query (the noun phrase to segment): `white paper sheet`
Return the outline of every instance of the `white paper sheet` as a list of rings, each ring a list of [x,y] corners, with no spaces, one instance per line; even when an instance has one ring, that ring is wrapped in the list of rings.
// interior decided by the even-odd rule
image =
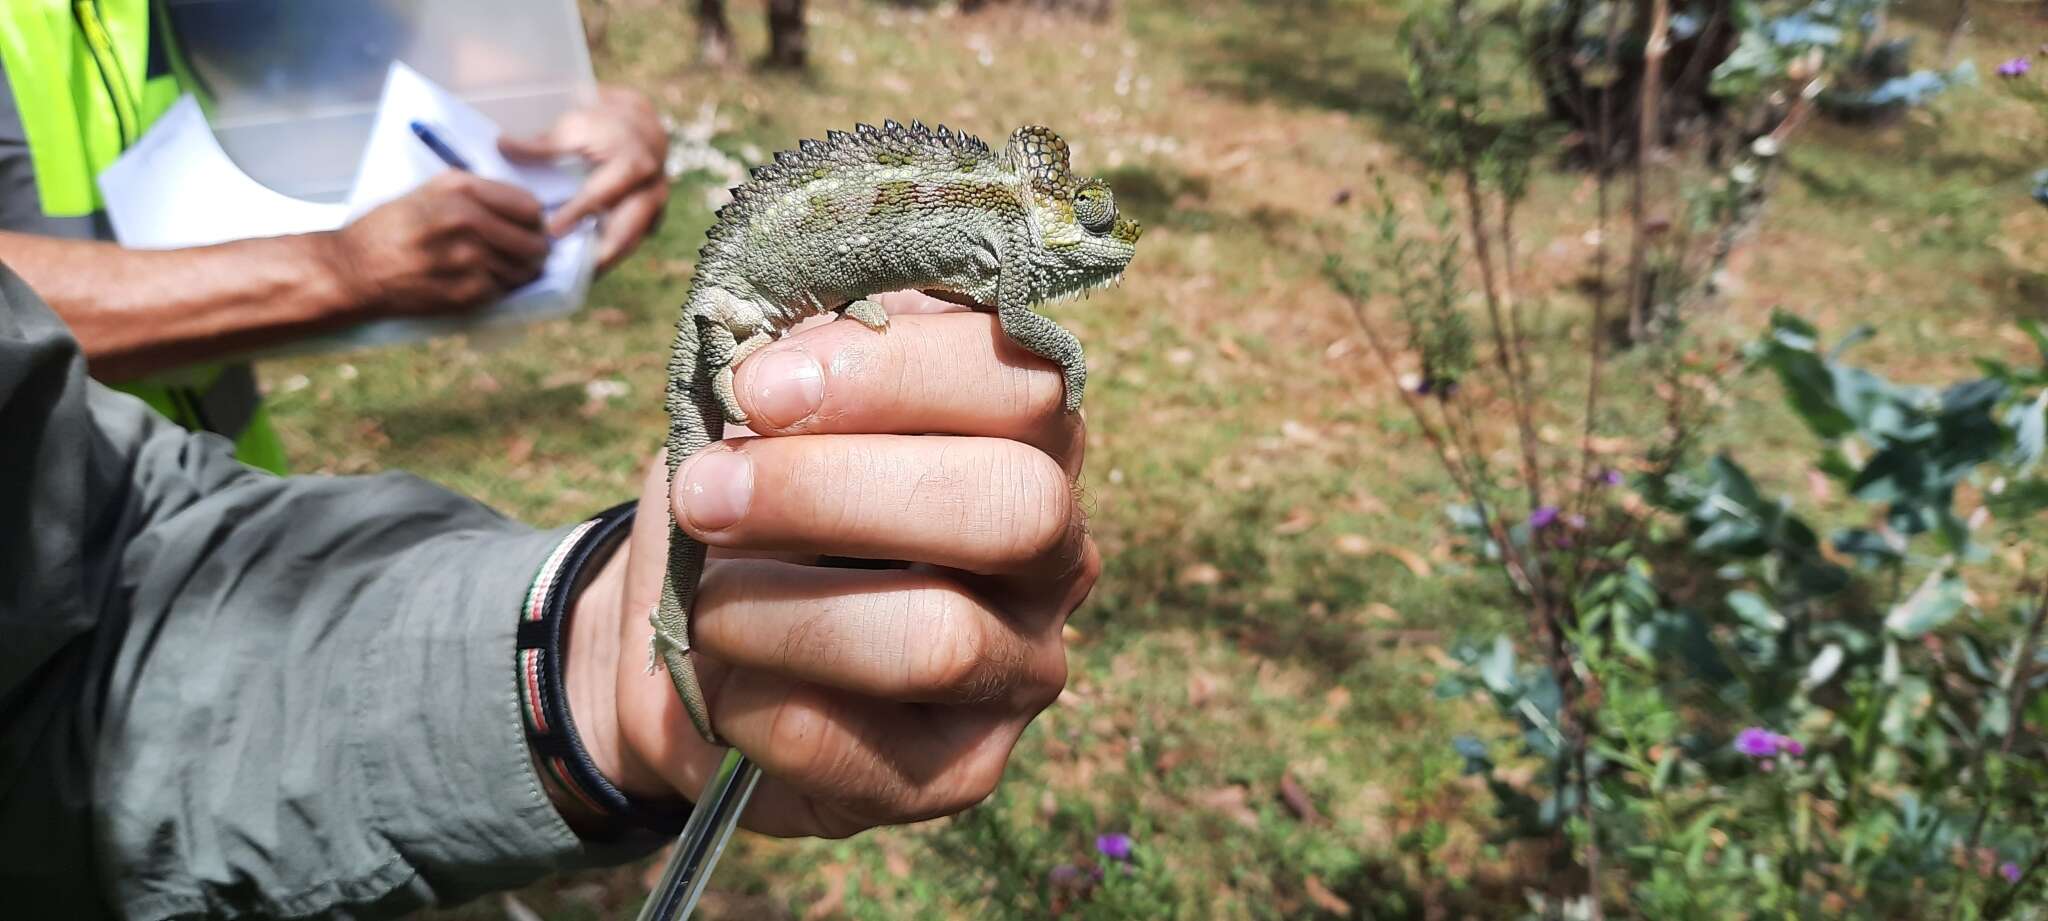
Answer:
[[[511,163],[498,150],[499,129],[495,122],[402,63],[394,62],[387,76],[379,106],[346,207],[350,220],[405,194],[450,168],[411,132],[414,120],[429,125],[480,177],[522,186],[549,208],[565,202],[583,182],[580,173],[554,165]],[[591,219],[554,243],[539,279],[511,293],[505,300],[478,315],[377,321],[345,333],[350,345],[376,345],[450,332],[572,313],[582,302],[592,274],[595,254],[595,221]]]
[[[197,102],[188,95],[175,103],[135,145],[97,178],[113,230],[124,245],[140,249],[165,249],[203,246],[241,239],[329,230],[341,226],[348,215],[346,203],[314,203],[284,196],[249,178],[229,158],[216,141]]]
[[[579,172],[550,164],[514,164],[498,153],[496,123],[403,64],[392,64],[372,130],[346,202],[314,203],[282,195],[249,178],[221,149],[195,100],[188,96],[176,103],[142,139],[98,177],[102,195],[118,241],[134,248],[183,248],[251,238],[337,229],[372,208],[404,195],[449,167],[411,133],[414,119],[428,124],[483,177],[523,186],[549,208],[561,204],[582,184]],[[380,320],[261,354],[285,354],[389,344],[443,334],[469,332],[571,313],[581,305],[594,270],[596,221],[588,220],[553,244],[541,277],[494,305],[468,314],[427,318]]]

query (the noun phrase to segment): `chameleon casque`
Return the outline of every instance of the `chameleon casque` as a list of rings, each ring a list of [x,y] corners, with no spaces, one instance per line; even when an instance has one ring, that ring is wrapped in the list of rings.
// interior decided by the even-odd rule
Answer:
[[[724,423],[746,424],[733,390],[734,366],[806,317],[835,310],[880,332],[889,322],[872,295],[908,288],[996,313],[1007,337],[1061,367],[1066,411],[1080,407],[1086,373],[1080,344],[1069,332],[1029,308],[1035,304],[1072,297],[1117,281],[1134,254],[1141,226],[1118,213],[1110,188],[1100,179],[1077,180],[1070,171],[1068,143],[1046,127],[1020,127],[1001,153],[968,134],[889,122],[807,140],[757,169],[715,216],[679,320],[669,372],[667,462],[671,489],[682,461],[722,437]],[[653,615],[653,651],[665,665],[700,734],[717,742],[689,654],[689,621],[707,549],[671,524],[667,579]]]

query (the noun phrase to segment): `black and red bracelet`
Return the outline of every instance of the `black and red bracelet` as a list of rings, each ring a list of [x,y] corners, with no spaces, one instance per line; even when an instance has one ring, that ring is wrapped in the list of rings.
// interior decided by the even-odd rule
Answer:
[[[626,794],[601,775],[580,740],[570,713],[563,678],[567,623],[575,597],[630,532],[637,503],[627,502],[609,509],[574,529],[555,549],[537,575],[524,600],[516,636],[516,657],[526,736],[544,780],[575,798],[600,817],[601,827],[584,836],[602,841],[645,830],[670,835],[679,834],[691,811],[688,802],[651,801]]]

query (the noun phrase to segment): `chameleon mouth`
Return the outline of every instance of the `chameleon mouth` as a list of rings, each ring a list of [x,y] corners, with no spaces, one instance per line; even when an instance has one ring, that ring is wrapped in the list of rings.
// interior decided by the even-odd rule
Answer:
[[[1047,298],[1044,303],[1063,303],[1087,298],[1094,292],[1102,289],[1120,285],[1124,273],[1119,272],[1106,278],[1079,286],[1069,291]]]

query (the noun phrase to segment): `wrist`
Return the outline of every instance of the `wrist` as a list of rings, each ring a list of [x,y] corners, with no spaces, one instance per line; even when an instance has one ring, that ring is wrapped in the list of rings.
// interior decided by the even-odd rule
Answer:
[[[623,505],[607,511],[569,533],[536,576],[522,607],[518,641],[519,687],[528,745],[544,789],[563,818],[583,837],[600,840],[651,830],[674,834],[688,816],[688,804],[675,797],[673,789],[643,780],[652,774],[622,747],[616,705],[607,680],[617,673],[620,652],[616,621],[627,556],[618,552],[633,524],[632,505]]]
[[[347,228],[306,234],[290,238],[308,249],[310,258],[303,260],[314,276],[309,285],[324,316],[330,319],[352,315],[388,313],[389,305],[383,291],[371,280],[347,235]]]
[[[629,558],[630,537],[619,544],[593,578],[575,596],[570,605],[564,679],[569,705],[581,740],[599,774],[628,795],[656,798],[675,794],[648,765],[631,751],[621,730],[616,693],[617,677],[628,652],[622,646],[617,616],[623,610],[626,565]]]

